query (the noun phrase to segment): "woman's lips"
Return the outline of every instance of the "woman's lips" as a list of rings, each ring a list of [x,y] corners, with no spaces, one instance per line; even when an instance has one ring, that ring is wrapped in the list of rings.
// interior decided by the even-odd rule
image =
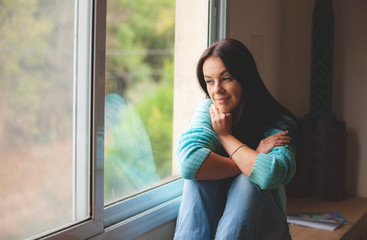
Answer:
[[[226,102],[229,98],[230,97],[225,97],[227,98],[219,98],[215,101],[217,101],[217,103],[221,104]]]

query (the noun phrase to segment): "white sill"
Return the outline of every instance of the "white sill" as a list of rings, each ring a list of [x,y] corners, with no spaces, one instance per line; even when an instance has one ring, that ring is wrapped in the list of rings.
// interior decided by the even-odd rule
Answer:
[[[148,232],[164,224],[177,218],[178,211],[181,201],[181,197],[178,197],[157,206],[134,216],[118,223],[107,228],[105,230],[103,233],[92,238],[92,240],[109,239],[116,239],[131,240],[138,237],[143,234]]]

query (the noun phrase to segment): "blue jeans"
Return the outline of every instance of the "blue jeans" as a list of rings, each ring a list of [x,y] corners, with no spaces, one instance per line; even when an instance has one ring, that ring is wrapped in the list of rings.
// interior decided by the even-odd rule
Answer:
[[[287,222],[285,216],[280,210],[273,197],[270,190],[263,190],[257,185],[248,180],[245,175],[241,174],[235,177],[223,180],[209,181],[204,181],[184,180],[183,194],[178,216],[174,240],[208,240],[212,239],[229,240],[236,240],[243,239],[250,240],[257,239],[264,240],[271,239],[278,240],[291,239]]]

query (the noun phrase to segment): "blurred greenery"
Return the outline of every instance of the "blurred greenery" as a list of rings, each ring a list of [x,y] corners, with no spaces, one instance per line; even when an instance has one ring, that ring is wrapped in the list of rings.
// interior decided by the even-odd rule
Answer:
[[[159,84],[148,93],[145,96],[137,108],[140,115],[144,121],[152,145],[153,155],[158,172],[161,178],[171,175],[172,159],[172,138],[173,116],[173,63],[166,61],[164,65],[166,71],[160,84]]]
[[[175,1],[171,0],[108,0],[107,19],[107,66],[108,72],[112,72],[124,77],[129,85],[133,85],[138,84],[142,81],[148,82],[152,80],[160,81],[160,74],[155,74],[156,71],[161,69],[166,58],[173,62]],[[166,50],[169,54],[161,55],[153,50]]]
[[[0,148],[12,148],[32,144],[41,144],[48,145],[55,142],[71,140],[73,135],[73,106],[74,62],[74,1],[26,0],[0,0],[0,144]],[[108,0],[106,47],[106,95],[116,93],[128,101],[140,117],[152,151],[152,161],[154,172],[160,176],[157,181],[171,175],[172,155],[173,76],[174,25],[175,21],[175,0]],[[105,179],[105,188],[110,189],[113,184],[111,179],[115,177],[116,166],[108,167],[106,164]],[[127,162],[131,161],[125,154],[120,158]],[[107,150],[106,159],[110,156]]]
[[[74,40],[74,1],[38,0],[0,0],[0,151],[5,170],[0,175],[1,195],[4,199],[0,211],[6,214],[0,220],[0,225],[6,223],[7,227],[0,230],[0,239],[23,239],[71,222],[73,218],[71,210],[73,206],[72,173],[73,100]]]
[[[23,202],[29,205],[8,201],[18,206],[9,210],[17,227],[15,231],[9,228],[5,239],[22,239],[65,224],[69,224],[72,218],[73,180],[73,121],[75,54],[75,1],[41,0],[0,0],[0,153],[18,153],[7,160],[4,169],[8,169],[10,178],[1,183],[14,191],[14,185],[20,184],[17,194],[41,187],[43,183],[53,189],[34,195],[43,199],[32,198],[38,207],[32,208],[29,200]],[[113,131],[106,140],[105,171],[105,198],[114,200],[116,195],[121,194],[125,196],[157,183],[162,179],[171,175],[172,147],[173,67],[175,0],[108,0],[107,30],[106,85],[106,96],[118,95],[123,111],[114,113],[120,124],[114,125]],[[34,180],[46,176],[47,166],[54,166],[58,175],[40,183]],[[40,212],[46,213],[44,219],[34,223],[32,216],[41,217]],[[44,157],[60,148],[59,152],[51,157]],[[57,187],[54,182],[68,185],[64,188]],[[4,195],[9,201],[13,196],[7,192]]]
[[[56,140],[58,141],[68,139],[72,136],[72,131],[66,131],[72,129],[72,107],[73,65],[69,63],[73,61],[73,33],[74,23],[73,13],[69,11],[73,8],[73,2],[50,1],[46,0],[0,0],[0,7],[0,116],[0,148],[13,148],[23,145],[27,145],[36,143],[49,144]]]
[[[107,73],[106,92],[107,96],[113,93],[118,94],[129,103],[129,108],[135,108],[142,121],[144,130],[150,141],[150,145],[144,141],[144,133],[139,129],[135,136],[129,135],[129,141],[141,140],[139,145],[149,145],[153,159],[145,156],[145,165],[140,166],[140,171],[146,174],[145,188],[158,183],[159,180],[171,175],[172,169],[172,142],[173,108],[173,58],[175,11],[175,0],[110,0],[107,7],[107,48],[106,65]],[[110,151],[113,146],[107,143],[105,153],[105,200],[116,194],[116,189],[123,188],[115,185],[119,181],[116,177],[119,170],[121,178],[128,177],[123,165],[113,166],[121,160],[126,163],[136,158],[134,167],[139,167],[140,160],[128,152],[137,149],[145,153],[146,149],[138,145],[130,144],[130,148],[118,153],[120,157],[116,157],[116,151]],[[135,186],[140,180],[126,182],[125,187],[131,186],[129,191],[141,189],[144,185]],[[121,136],[114,139],[119,147],[126,143],[126,132],[125,137]],[[154,177],[155,172],[160,175],[158,179]],[[129,129],[138,127],[130,124]],[[155,171],[147,173],[147,168]]]

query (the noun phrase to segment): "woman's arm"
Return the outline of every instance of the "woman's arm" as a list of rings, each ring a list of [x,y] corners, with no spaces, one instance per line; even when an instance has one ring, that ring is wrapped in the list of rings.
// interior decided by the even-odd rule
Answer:
[[[288,183],[294,175],[296,170],[295,153],[295,148],[287,144],[283,146],[276,146],[268,153],[264,153],[260,152],[257,157],[253,170],[248,177],[251,181],[259,185],[263,189],[271,188],[275,188],[281,185]],[[266,136],[272,136],[279,135],[287,133],[278,129],[272,129],[266,132]]]
[[[210,152],[207,157],[201,165],[197,172],[195,176],[195,179],[202,180],[215,180],[222,179],[234,176],[240,174],[241,172],[236,163],[231,159],[227,157],[224,157],[213,152]]]
[[[232,159],[241,171],[241,172],[247,176],[252,172],[255,162],[257,158],[258,152],[248,147],[241,142],[232,135],[227,135],[219,137],[223,147],[229,155],[230,157],[232,154]]]
[[[234,136],[230,134],[219,137],[223,147],[232,158],[241,171],[247,176],[249,176],[253,169],[256,161],[258,158],[259,153],[267,154],[273,150],[276,147],[285,146],[283,145],[289,144],[291,138],[286,134],[289,132],[283,131],[274,134],[262,140],[257,147],[256,151],[248,147],[235,138]]]
[[[220,155],[221,149],[221,143],[213,129],[210,115],[209,108],[212,103],[211,99],[206,99],[199,104],[194,113],[191,123],[181,134],[177,144],[177,151],[178,169],[181,176],[186,179],[211,180],[222,179],[237,175],[241,173],[241,171],[232,159]]]
[[[261,186],[267,188],[279,182],[284,182],[284,178],[274,180],[271,176],[264,179],[264,176],[273,175],[276,177],[288,170],[281,167],[282,165],[289,166],[293,169],[293,165],[292,153],[287,154],[289,148],[284,146],[285,142],[279,142],[279,139],[285,138],[278,135],[286,135],[286,133],[280,133],[272,132],[268,135],[274,135],[262,140],[256,151],[247,147],[242,147],[230,158],[218,155],[221,144],[230,156],[236,148],[243,144],[230,134],[227,136],[220,133],[221,141],[218,137],[215,131],[217,124],[213,123],[209,111],[209,107],[212,102],[209,98],[200,103],[195,112],[192,121],[190,125],[181,135],[177,145],[178,169],[182,177],[187,179],[210,180],[221,179],[237,175],[242,172],[251,180]],[[262,172],[263,168],[262,164],[268,166],[280,166],[271,169],[277,174],[272,174],[270,169],[265,174]],[[280,150],[275,146],[283,146]],[[290,174],[286,174],[286,178],[289,179]],[[290,164],[284,163],[282,162],[290,162]]]
[[[209,110],[209,108],[212,103],[211,99],[204,99],[197,107],[195,111],[190,124],[181,134],[176,146],[177,148],[177,156],[178,170],[181,176],[186,179],[195,179],[196,175],[200,168],[202,173],[206,174],[206,171],[202,172],[206,167],[201,168],[204,161],[206,161],[206,165],[213,166],[210,160],[214,156],[220,156],[218,155],[212,155],[216,152],[220,152],[221,144],[217,136],[211,126],[211,120]],[[223,159],[218,160],[223,163]]]
[[[232,125],[231,114],[227,113],[222,113],[213,105],[210,106],[210,112],[213,128],[219,139],[223,147],[231,157],[241,171],[243,173],[252,181],[257,184],[262,188],[272,188],[289,181],[294,174],[295,169],[294,150],[286,144],[289,144],[291,139],[286,131],[275,130],[268,132],[268,137],[262,140],[256,150],[256,151],[246,146],[232,135]]]

